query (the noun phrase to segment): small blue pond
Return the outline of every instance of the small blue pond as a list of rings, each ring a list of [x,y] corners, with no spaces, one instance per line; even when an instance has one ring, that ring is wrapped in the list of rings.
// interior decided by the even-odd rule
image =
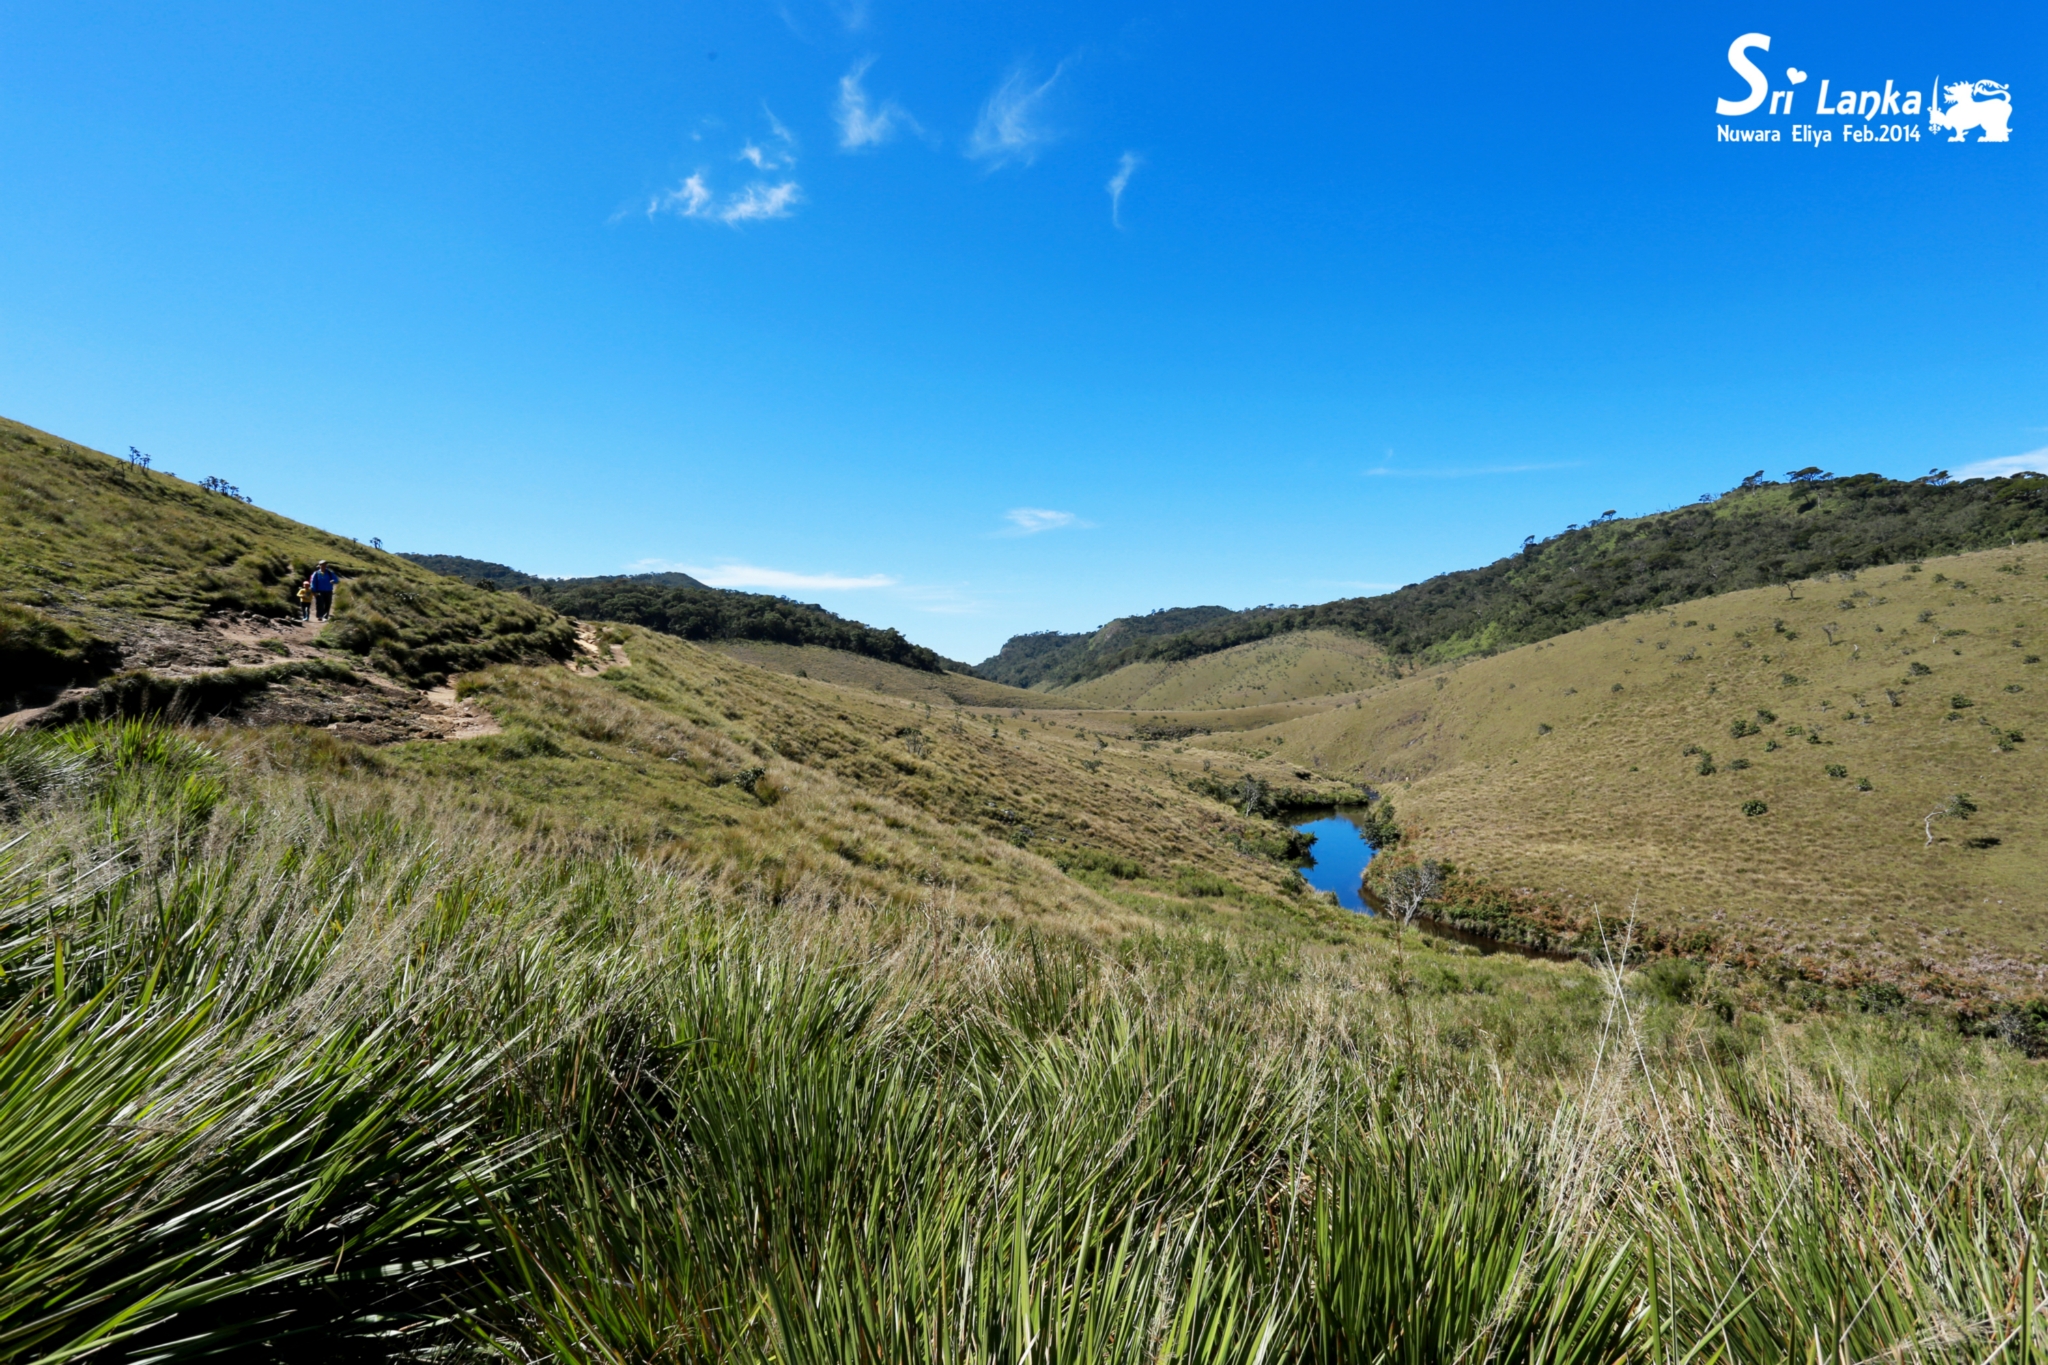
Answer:
[[[1341,905],[1350,910],[1373,913],[1361,894],[1361,881],[1375,850],[1367,844],[1353,815],[1343,809],[1325,809],[1299,813],[1292,828],[1316,836],[1309,861],[1299,869],[1303,878],[1313,889],[1335,893]]]

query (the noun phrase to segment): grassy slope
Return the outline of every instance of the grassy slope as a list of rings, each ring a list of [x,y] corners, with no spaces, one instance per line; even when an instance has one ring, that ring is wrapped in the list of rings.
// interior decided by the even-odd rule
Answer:
[[[1639,896],[1644,916],[1670,933],[1705,929],[1725,952],[1787,957],[1848,981],[1865,971],[1910,980],[1930,990],[1990,983],[2027,994],[2039,990],[2048,948],[2048,814],[2038,799],[2048,777],[2048,667],[2024,661],[2048,644],[2048,550],[2035,546],[1928,561],[1921,574],[1893,568],[1802,586],[1796,602],[1775,588],[1740,592],[1604,625],[1395,684],[1362,701],[1212,743],[1320,756],[1330,769],[1389,784],[1422,849],[1512,887],[1526,887],[1581,920],[1596,902],[1614,916]],[[1922,817],[1961,789],[1982,807],[1971,821],[1937,821],[1935,846],[1925,846]],[[1757,721],[1759,707],[1777,714],[1758,736],[1732,737],[1733,720]],[[2016,729],[2028,739],[2001,752],[1994,732]],[[1707,749],[1718,771],[1701,776],[1692,744]],[[1745,818],[1742,803],[1762,799],[1769,814]],[[1969,849],[1968,838],[1997,837],[1996,848]],[[1839,625],[1833,646],[1821,627]]]
[[[510,594],[492,593],[428,571],[399,556],[383,553],[160,473],[150,473],[20,424],[0,421],[0,599],[114,641],[132,642],[156,626],[191,627],[212,611],[238,611],[278,618],[297,617],[292,591],[317,560],[325,558],[344,575],[329,642],[367,656],[388,671],[420,681],[438,681],[431,675],[495,660],[566,654],[574,633],[553,612]]]
[[[1090,661],[1099,656],[1115,653],[1142,639],[1176,634],[1236,615],[1218,605],[1187,608],[1162,609],[1143,616],[1119,617],[1090,632],[1065,633],[1048,631],[1012,637],[997,654],[973,667],[978,675],[1007,685],[1030,688],[1055,686],[1110,670],[1090,667]]]
[[[1259,641],[1188,661],[1135,663],[1106,676],[1052,691],[1046,695],[1087,706],[1158,711],[1227,710],[1359,690],[1386,681],[1391,674],[1383,650],[1365,640],[1328,631],[1310,631]]]
[[[895,905],[947,900],[978,919],[1029,919],[1098,937],[1193,923],[1300,938],[1344,940],[1359,929],[1354,920],[1290,889],[1291,864],[1258,850],[1280,847],[1278,826],[1244,818],[1183,785],[1196,760],[1169,756],[1042,723],[944,708],[754,667],[720,652],[635,627],[612,627],[631,663],[594,678],[558,668],[503,667],[464,677],[459,690],[497,715],[506,734],[464,745],[396,745],[377,760],[390,769],[448,784],[520,824],[627,845],[718,876],[724,884],[780,898],[809,883]],[[765,775],[751,794],[738,781],[752,769]]]
[[[1853,584],[1809,585],[1796,603],[1764,589],[1601,627],[1348,698],[1312,696],[1379,662],[1344,639],[1281,638],[1179,665],[1151,665],[1050,697],[945,674],[921,697],[902,669],[830,651],[735,647],[757,669],[664,637],[622,628],[635,664],[599,681],[556,669],[503,668],[465,681],[512,733],[477,745],[393,749],[382,762],[445,778],[523,820],[600,832],[770,889],[814,877],[900,903],[951,883],[984,911],[1128,931],[1136,921],[1211,922],[1219,915],[1311,937],[1325,933],[1286,894],[1283,863],[1241,849],[1273,845],[1275,829],[1192,793],[1195,784],[1249,768],[1280,786],[1306,772],[1408,784],[1400,809],[1422,832],[1418,845],[1573,919],[1642,891],[1645,914],[1672,939],[1704,928],[1725,952],[1788,956],[1844,978],[1869,969],[1935,988],[1991,983],[2024,992],[2044,947],[2039,871],[2048,832],[2033,804],[2046,730],[2023,660],[2040,642],[2041,551],[2031,550],[1933,562],[1922,576],[1875,570]],[[0,594],[116,637],[137,622],[189,623],[207,609],[277,610],[289,578],[264,566],[323,556],[356,570],[364,605],[341,623],[375,651],[377,608],[409,595],[413,635],[489,630],[498,612],[525,607],[161,475],[146,475],[21,427],[5,427],[0,444],[10,534],[0,548]],[[1157,710],[1217,733],[1157,744],[1125,739],[1141,711],[1050,708],[1087,701]],[[1983,809],[1923,849],[1919,818],[1957,789],[1971,792]],[[791,795],[773,808],[722,779],[758,765]],[[1734,741],[1727,724],[1763,706],[1780,714],[1772,733]],[[1924,608],[1938,629],[1970,631],[1933,646],[1913,618]],[[2034,738],[1997,753],[1988,721]],[[1698,776],[1688,743],[1712,750],[1721,771]],[[1933,664],[1933,676],[1902,686],[1907,663]],[[695,766],[649,758],[698,746]],[[409,662],[385,645],[377,660],[397,672]],[[1818,627],[1832,620],[1847,626],[1831,648]],[[1749,798],[1768,801],[1767,817],[1740,816]],[[1824,744],[1783,732],[1819,724]]]
[[[839,685],[942,706],[1061,709],[1068,704],[1062,698],[1015,688],[958,672],[935,673],[822,646],[736,640],[708,642],[711,648],[764,669],[793,676],[802,676]]]
[[[627,646],[633,663],[596,678],[554,665],[514,664],[465,674],[460,690],[498,713],[509,734],[471,744],[398,745],[361,760],[375,770],[443,780],[527,824],[630,845],[775,895],[809,879],[872,899],[907,904],[946,888],[979,916],[1029,916],[1098,934],[1161,922],[1254,921],[1290,935],[1348,931],[1348,921],[1291,892],[1288,863],[1243,848],[1278,846],[1280,831],[1185,790],[1143,750],[1015,720],[1016,703],[1044,698],[959,675],[931,675],[832,650],[739,646],[751,658],[845,675],[846,684],[788,676],[637,627],[613,626],[606,633]],[[15,425],[0,429],[0,469],[11,533],[0,547],[0,595],[118,640],[152,629],[194,629],[209,612],[285,613],[298,572],[324,557],[348,575],[328,637],[400,673],[418,654],[395,629],[452,636],[453,647],[490,646],[501,622],[571,637],[571,624],[515,594],[485,591],[256,508]],[[731,780],[752,768],[767,769],[771,806]],[[903,695],[911,678],[937,684],[936,707]],[[957,703],[1004,706],[1010,716],[969,715]]]
[[[0,1354],[8,1359],[309,1360],[713,1360],[803,1365],[948,1361],[1230,1362],[1401,1359],[1487,1363],[1785,1359],[1785,1342],[1832,1341],[1831,1359],[1984,1362],[2024,1331],[2014,1307],[2040,1301],[2042,1073],[2012,1049],[1896,1017],[1790,1010],[1716,974],[1681,991],[1649,971],[1606,991],[1590,970],[1388,943],[1383,924],[1333,952],[1167,934],[1106,951],[929,906],[882,907],[818,893],[763,907],[665,867],[541,839],[310,746],[293,772],[265,771],[259,746],[224,763],[189,735],[133,725],[0,738],[0,766],[46,779],[0,859],[1,1173],[25,1215],[0,1222]]]

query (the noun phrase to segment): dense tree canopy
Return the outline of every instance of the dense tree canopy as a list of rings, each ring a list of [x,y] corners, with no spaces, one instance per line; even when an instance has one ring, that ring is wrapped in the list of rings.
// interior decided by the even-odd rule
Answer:
[[[817,605],[799,603],[786,598],[705,588],[664,587],[627,580],[573,580],[547,585],[535,595],[568,615],[634,624],[692,640],[737,639],[834,648],[930,672],[943,672],[947,661],[928,648],[911,644],[895,628],[879,629],[842,618]]]
[[[780,597],[710,588],[690,576],[676,572],[547,580],[501,564],[452,555],[410,554],[405,557],[431,570],[518,592],[570,616],[634,624],[692,640],[737,639],[834,648],[930,672],[944,672],[949,662],[930,649],[911,644],[895,629],[878,629],[837,616],[821,607]]]

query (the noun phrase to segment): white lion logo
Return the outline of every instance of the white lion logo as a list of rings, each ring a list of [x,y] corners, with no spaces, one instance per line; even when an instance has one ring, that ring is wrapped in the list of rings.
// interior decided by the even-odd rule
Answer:
[[[1948,128],[1953,131],[1950,142],[1965,142],[1970,128],[1983,129],[1978,141],[2004,142],[2009,140],[2008,122],[2011,109],[2011,98],[2008,87],[1992,81],[1960,82],[1941,87],[1950,106],[1944,111],[1938,99],[1930,106],[1930,127],[1934,129]]]

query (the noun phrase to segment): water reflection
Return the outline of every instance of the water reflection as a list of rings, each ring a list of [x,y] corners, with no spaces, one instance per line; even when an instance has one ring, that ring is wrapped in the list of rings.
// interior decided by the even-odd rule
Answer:
[[[1359,823],[1364,813],[1361,807],[1355,814],[1339,807],[1297,813],[1292,827],[1315,836],[1311,859],[1300,869],[1302,877],[1316,890],[1334,893],[1343,907],[1370,914],[1374,909],[1361,894],[1362,878],[1375,850],[1365,841]]]

